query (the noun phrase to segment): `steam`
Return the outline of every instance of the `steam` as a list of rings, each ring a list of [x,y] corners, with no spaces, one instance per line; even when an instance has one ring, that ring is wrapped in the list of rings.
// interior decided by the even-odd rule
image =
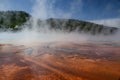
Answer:
[[[42,43],[57,42],[70,42],[81,43],[85,43],[91,41],[120,41],[120,39],[117,37],[120,35],[115,35],[114,37],[109,36],[105,37],[101,35],[93,36],[89,34],[89,35],[84,34],[80,33],[80,34],[75,31],[70,33],[68,32],[55,30],[51,30],[49,29],[50,25],[46,22],[46,19],[51,18],[71,18],[76,14],[75,10],[78,6],[82,7],[82,0],[74,0],[69,4],[70,6],[68,11],[65,11],[55,6],[56,0],[49,0],[52,2],[50,2],[47,0],[35,0],[35,3],[32,9],[32,16],[33,16],[28,23],[31,23],[32,27],[32,30],[28,29],[29,25],[22,25],[26,27],[20,32],[14,33],[1,33],[0,36],[0,42],[3,43],[8,43],[24,45],[33,45],[33,44],[37,45]],[[39,26],[38,24],[38,20],[40,19],[42,23]],[[77,4],[80,3],[81,3],[81,5]],[[67,20],[66,21],[67,23]],[[56,22],[57,24],[57,21]]]
[[[107,26],[116,27],[120,28],[120,18],[116,18],[114,19],[110,19],[100,20],[90,21],[98,24],[106,25]]]
[[[83,7],[82,0],[77,0],[69,1],[67,5],[70,6],[66,9],[69,9],[67,11],[63,10],[65,8],[63,5],[62,9],[63,8],[62,10],[59,6],[56,6],[56,3],[61,1],[55,0],[51,0],[49,3],[49,0],[35,0],[35,4],[33,5],[32,12],[33,10],[32,14],[34,18],[40,18],[42,20],[50,18],[64,18],[64,19],[68,18],[66,19],[74,17],[74,15],[82,10],[82,5]],[[79,8],[79,10],[75,10],[78,8]]]
[[[46,5],[47,1],[45,0],[35,0],[35,3],[33,7],[33,11],[32,14],[34,18],[39,19],[39,18],[43,20],[48,18],[47,11],[48,13]]]
[[[25,46],[25,44],[29,45],[30,43],[30,45],[34,43],[34,44],[50,42],[58,42],[56,41],[61,42],[59,41],[64,42],[84,42],[82,41],[86,42],[87,38],[86,40],[85,35],[83,38],[83,33],[81,36],[79,33],[73,32],[70,33],[62,31],[54,30],[50,30],[50,28],[49,30],[50,26],[46,21],[46,19],[51,18],[70,18],[72,16],[72,12],[65,12],[61,10],[58,8],[55,9],[55,6],[54,6],[56,2],[56,0],[51,0],[51,2],[48,2],[48,0],[35,0],[35,3],[32,9],[33,10],[32,15],[33,16],[29,22],[32,24],[32,30],[26,29],[24,29],[21,33],[25,34],[24,35],[24,36],[20,38],[21,39],[16,41],[20,41],[16,43],[21,43],[22,45],[22,42]],[[75,1],[72,6],[71,2],[70,5],[71,5],[70,9],[71,7],[70,11],[76,8],[74,6],[79,6],[75,4],[77,3]],[[41,24],[39,26],[38,23],[39,18],[41,20]],[[65,24],[67,21],[66,19]],[[77,0],[79,1],[81,0]],[[57,24],[57,21],[56,22]]]

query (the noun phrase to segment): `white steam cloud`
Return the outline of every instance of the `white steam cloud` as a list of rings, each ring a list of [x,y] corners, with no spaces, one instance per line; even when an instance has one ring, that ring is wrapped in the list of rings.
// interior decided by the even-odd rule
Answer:
[[[78,3],[73,1],[74,2],[71,2],[70,5],[70,12],[65,12],[62,10],[58,8],[55,9],[54,7],[56,0],[51,0],[51,2],[48,1],[50,0],[35,0],[35,3],[32,9],[33,12],[32,13],[33,18],[32,18],[33,20],[32,24],[33,30],[26,29],[26,27],[23,31],[16,33],[1,33],[0,36],[6,36],[4,37],[0,37],[1,41],[1,42],[6,43],[19,44],[24,45],[28,45],[44,43],[49,42],[55,42],[59,41],[64,42],[87,42],[87,37],[84,37],[87,35],[83,35],[85,36],[78,34],[80,33],[73,32],[69,33],[61,31],[57,31],[49,30],[48,29],[48,28],[43,27],[46,26],[46,27],[50,27],[49,26],[44,20],[48,19],[49,18],[70,18],[72,16],[73,12],[71,12],[74,8],[75,10],[75,6],[78,6]],[[38,30],[38,26],[37,23],[38,19],[43,20],[43,21],[41,24],[45,24],[43,25],[45,26],[41,25],[41,27],[40,25],[41,29],[40,32],[36,31]],[[79,2],[82,0],[76,0]],[[46,29],[47,29],[47,30],[43,31],[45,29]],[[72,3],[73,3],[73,5],[71,4]],[[29,27],[28,25],[27,27]],[[43,30],[42,28],[43,28],[44,28]]]
[[[33,30],[24,29],[23,31],[16,33],[1,33],[0,36],[0,42],[7,43],[26,45],[31,45],[35,44],[35,45],[37,44],[49,42],[61,42],[59,41],[66,42],[74,42],[78,43],[83,42],[81,43],[86,42],[87,42],[91,40],[103,40],[107,41],[108,40],[112,40],[112,42],[115,38],[118,39],[116,41],[120,40],[120,39],[115,36],[113,40],[113,36],[111,39],[111,36],[106,37],[106,38],[102,36],[93,36],[89,35],[81,34],[75,32],[67,33],[69,32],[58,31],[54,31],[47,29],[49,28],[44,28],[48,30],[44,31],[42,31],[44,27],[43,25],[39,26],[41,27],[41,31],[40,32],[36,31],[38,30],[37,20],[39,19],[43,20],[43,24],[47,27],[49,27],[49,25],[45,22],[44,21],[45,19],[52,18],[70,18],[76,13],[75,10],[76,12],[76,7],[80,6],[81,8],[82,6],[82,0],[72,0],[74,1],[70,3],[69,11],[67,12],[65,12],[65,11],[58,8],[55,8],[55,6],[56,0],[35,0],[35,3],[32,9],[33,10],[32,14],[33,18],[33,20],[32,24]],[[77,4],[80,3],[81,3],[81,5]],[[28,25],[27,27],[29,27]],[[50,1],[52,2],[49,2]]]
[[[120,28],[120,18],[115,18],[117,19],[110,19],[100,20],[90,21],[98,24],[106,25],[104,26],[116,27]]]
[[[35,3],[32,9],[33,10],[32,15],[36,18],[44,19],[51,18],[70,18],[76,14],[74,13],[78,13],[76,12],[79,11],[82,9],[82,4],[83,6],[82,1],[83,0],[74,0],[69,2],[69,8],[68,9],[70,10],[66,11],[55,6],[57,1],[58,0],[50,0],[50,3],[49,0],[35,0]],[[76,11],[76,9],[78,9],[79,7],[79,10]]]
[[[33,7],[33,11],[32,14],[34,18],[46,19],[48,17],[47,13],[46,0],[35,0],[35,3]]]

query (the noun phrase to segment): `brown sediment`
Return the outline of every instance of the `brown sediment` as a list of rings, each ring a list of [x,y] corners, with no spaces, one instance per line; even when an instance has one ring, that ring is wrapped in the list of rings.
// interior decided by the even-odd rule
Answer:
[[[53,43],[47,44],[46,42],[46,44],[38,46],[30,47],[32,48],[27,48],[24,46],[19,46],[3,44],[0,44],[0,80],[119,80],[120,76],[120,48],[118,45],[117,47],[108,45],[107,46],[91,44],[84,44],[64,43]]]

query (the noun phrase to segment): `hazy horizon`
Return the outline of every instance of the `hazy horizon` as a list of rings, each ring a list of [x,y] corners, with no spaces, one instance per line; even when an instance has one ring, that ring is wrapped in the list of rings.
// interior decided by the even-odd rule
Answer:
[[[120,27],[119,25],[120,21],[120,1],[118,0],[90,0],[92,1],[86,0],[51,0],[51,2],[50,2],[47,0],[1,0],[0,7],[0,11],[15,10],[20,11],[24,11],[32,15],[32,16],[36,16],[33,12],[34,8],[37,7],[39,7],[40,12],[42,12],[41,16],[38,17],[55,18],[69,18],[82,20],[87,21],[91,21],[99,24],[103,24],[109,26],[109,25],[111,26]],[[37,6],[40,4],[41,4],[41,6]],[[36,14],[37,12],[34,11]],[[45,14],[48,13],[47,15]],[[42,5],[42,9],[41,7]]]

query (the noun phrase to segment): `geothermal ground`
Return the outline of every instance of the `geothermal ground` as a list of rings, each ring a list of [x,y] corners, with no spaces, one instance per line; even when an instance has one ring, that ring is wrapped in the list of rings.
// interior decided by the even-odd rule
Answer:
[[[91,43],[82,43],[80,44],[67,42],[52,42],[48,43],[38,44],[39,45],[29,47],[21,45],[1,44],[0,47],[0,80],[120,80],[120,46],[116,44],[107,42]]]

